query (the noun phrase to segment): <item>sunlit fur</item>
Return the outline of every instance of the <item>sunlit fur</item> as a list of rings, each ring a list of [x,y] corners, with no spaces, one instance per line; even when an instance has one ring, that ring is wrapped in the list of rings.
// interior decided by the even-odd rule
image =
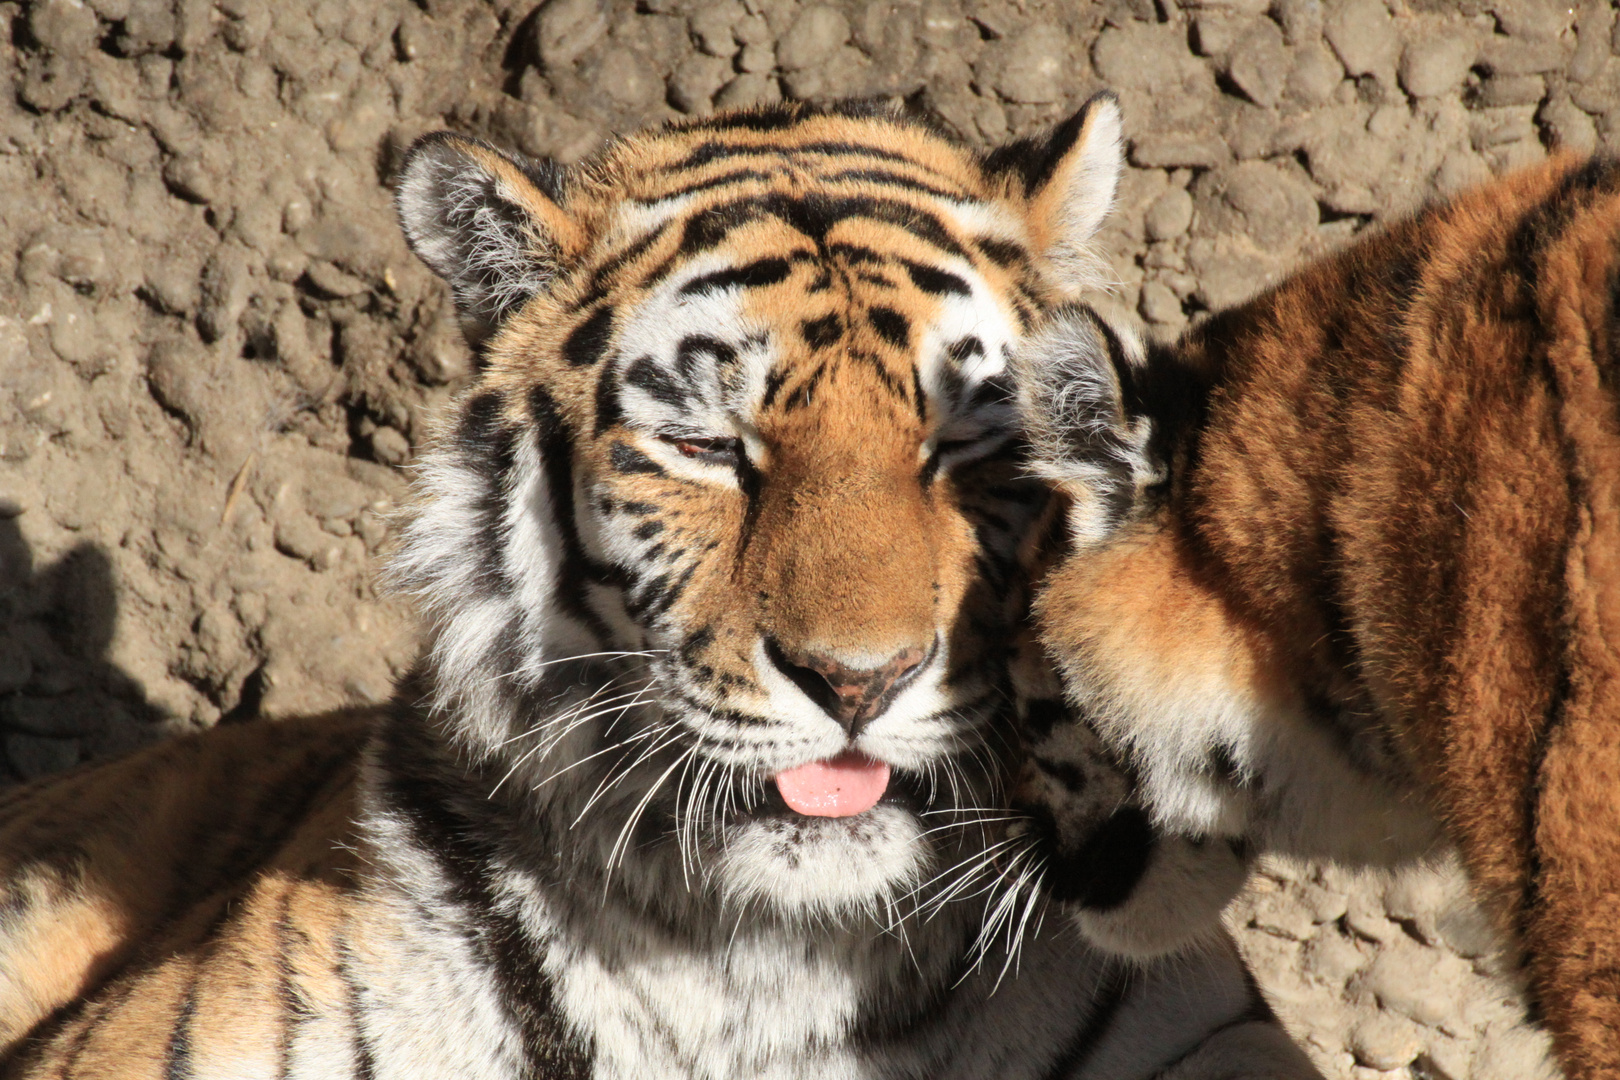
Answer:
[[[1290,1077],[1310,1075],[1222,938],[1174,960],[1127,966],[1091,948],[1047,912],[1003,830],[1014,741],[1008,654],[1027,605],[1020,548],[1049,495],[1023,468],[1006,363],[1029,326],[1090,278],[1090,236],[1108,210],[1121,157],[1118,110],[1101,97],[1049,134],[981,157],[884,108],[783,106],[633,136],[569,173],[451,134],[428,136],[402,164],[400,216],[411,246],[450,286],[481,367],[416,470],[421,502],[404,531],[394,579],[418,597],[431,629],[424,663],[381,715],[238,727],[17,793],[0,820],[0,969],[23,1008],[4,1030],[15,1076],[578,1077]],[[882,803],[846,819],[797,816],[780,799],[774,774],[850,750],[887,762],[894,776]],[[846,714],[816,672],[843,671],[862,704]]]
[[[1493,183],[1368,236],[1235,310],[1217,313],[1168,350],[1113,348],[1089,312],[1071,307],[1026,341],[1017,367],[1039,471],[1067,493],[1070,547],[1050,574],[1037,610],[1043,643],[1060,663],[1070,705],[1134,772],[1157,825],[1193,837],[1365,863],[1421,858],[1445,835],[1459,846],[1481,894],[1526,951],[1529,986],[1571,1078],[1620,1075],[1620,525],[1620,313],[1620,166],[1564,158]]]

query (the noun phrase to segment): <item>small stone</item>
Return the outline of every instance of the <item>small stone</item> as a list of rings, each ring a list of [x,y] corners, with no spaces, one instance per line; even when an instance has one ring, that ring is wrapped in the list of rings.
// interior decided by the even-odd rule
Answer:
[[[1230,161],[1230,152],[1224,140],[1211,136],[1171,133],[1146,135],[1132,140],[1129,155],[1131,163],[1142,168],[1171,168],[1184,167],[1210,169]]]
[[[720,91],[714,102],[715,106],[722,108],[742,108],[755,105],[774,104],[782,99],[781,90],[775,79],[761,73],[743,73],[733,80]]]
[[[1218,57],[1226,55],[1236,43],[1241,25],[1229,12],[1218,10],[1203,10],[1193,16],[1191,40],[1194,48],[1199,55],[1207,57]]]
[[[733,34],[732,27],[747,15],[742,5],[731,0],[731,2],[712,3],[698,10],[689,17],[689,25],[700,49],[709,56],[728,59],[736,55],[739,45]]]
[[[1360,1021],[1352,1030],[1347,1044],[1359,1064],[1384,1072],[1404,1067],[1413,1061],[1424,1046],[1418,1027],[1405,1018],[1381,1011]]]
[[[549,0],[535,23],[535,52],[548,70],[565,68],[595,44],[608,30],[607,12],[600,0]]]
[[[1560,42],[1526,41],[1497,37],[1487,41],[1481,50],[1479,59],[1483,66],[1493,74],[1506,76],[1536,74],[1558,71],[1566,65],[1566,53]]]
[[[1554,148],[1589,155],[1596,149],[1598,140],[1596,123],[1591,117],[1577,107],[1566,97],[1551,98],[1539,111],[1536,117],[1549,136],[1549,141]]]
[[[45,0],[34,5],[28,17],[28,28],[33,37],[46,49],[60,56],[81,57],[95,48],[99,30],[97,15],[80,0]]]
[[[1354,76],[1367,75],[1386,75],[1393,72],[1399,47],[1399,38],[1388,8],[1379,0],[1342,0],[1324,20],[1324,34],[1348,73]]]
[[[736,59],[736,65],[743,73],[767,73],[776,67],[776,58],[774,45],[768,42],[746,44]]]
[[[1568,78],[1575,83],[1583,83],[1595,78],[1601,73],[1610,54],[1611,29],[1615,20],[1615,12],[1609,0],[1586,0],[1579,9],[1577,24],[1577,44],[1567,69]]]
[[[1544,41],[1556,41],[1568,26],[1569,5],[1548,3],[1544,0],[1493,0],[1491,9],[1503,31],[1509,36]]]
[[[803,9],[778,44],[777,57],[783,69],[791,71],[807,68],[827,59],[850,38],[851,29],[848,20],[840,10],[825,4],[815,4]]]
[[[1193,201],[1191,196],[1184,188],[1171,187],[1152,202],[1144,215],[1144,226],[1148,239],[1153,241],[1168,240],[1184,235],[1191,223],[1193,212]]]
[[[1274,0],[1269,9],[1270,13],[1283,29],[1286,38],[1291,46],[1298,46],[1313,42],[1320,37],[1323,27],[1323,6],[1320,0]]]
[[[605,50],[593,66],[589,81],[605,90],[608,96],[627,109],[647,109],[662,95],[664,87],[655,68],[631,49],[620,47],[612,47]]]
[[[397,466],[403,465],[410,459],[411,449],[408,439],[395,428],[387,426],[379,426],[369,437],[370,448],[374,459],[386,465]]]
[[[1200,232],[1242,234],[1265,251],[1282,254],[1298,246],[1316,228],[1320,215],[1314,194],[1295,168],[1287,168],[1267,162],[1250,161],[1225,169],[1210,170],[1194,182],[1192,194],[1200,210]]]
[[[768,20],[760,15],[745,15],[732,26],[732,33],[736,40],[745,46],[769,44],[773,43],[773,35]]]
[[[702,54],[695,54],[682,61],[670,78],[668,85],[671,103],[681,111],[691,114],[703,115],[711,110],[714,97],[733,75],[732,67],[726,60]]]
[[[1532,105],[1541,102],[1546,93],[1546,82],[1540,75],[1531,74],[1514,76],[1495,74],[1481,83],[1475,103],[1482,108],[1499,108],[1520,105]]]
[[[1459,35],[1439,34],[1432,36],[1425,35],[1409,42],[1402,55],[1398,74],[1402,85],[1411,96],[1419,98],[1434,97],[1452,94],[1462,85],[1477,54],[1477,48],[1473,41]]]
[[[996,68],[994,80],[995,89],[1008,101],[1034,104],[1060,101],[1063,96],[1063,79],[1068,51],[1066,37],[1061,28],[1051,24],[1037,23],[1029,26],[1001,45],[993,62]]]
[[[332,264],[323,260],[311,260],[305,273],[305,279],[319,292],[329,297],[340,298],[356,295],[367,290],[368,286],[364,281],[341,270]]]
[[[1339,932],[1329,932],[1320,935],[1306,947],[1304,959],[1307,970],[1332,983],[1341,984],[1367,965],[1368,952],[1365,946],[1360,946],[1352,939]]]
[[[1268,107],[1277,104],[1283,93],[1289,72],[1289,54],[1280,28],[1268,19],[1261,19],[1233,46],[1228,67],[1229,77],[1254,103]]]
[[[187,155],[171,158],[163,167],[162,174],[165,182],[174,193],[189,201],[204,204],[215,202],[219,196],[218,180],[213,170],[199,158]]]
[[[1186,320],[1180,300],[1172,290],[1158,281],[1149,281],[1143,284],[1139,306],[1139,310],[1143,317],[1151,322],[1162,324],[1178,324]]]
[[[203,270],[200,282],[200,301],[198,311],[198,327],[206,342],[217,341],[235,328],[246,306],[252,286],[249,255],[237,244],[225,244],[216,249]]]
[[[1327,102],[1344,79],[1345,74],[1343,66],[1333,52],[1319,41],[1311,41],[1299,48],[1284,90],[1290,99],[1303,105],[1319,105]]]

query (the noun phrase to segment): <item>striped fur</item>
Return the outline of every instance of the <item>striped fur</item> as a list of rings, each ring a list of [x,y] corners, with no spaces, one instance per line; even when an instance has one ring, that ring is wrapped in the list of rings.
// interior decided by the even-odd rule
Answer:
[[[0,956],[29,1004],[8,1029],[7,1076],[352,1077],[1290,1077],[1310,1075],[1222,938],[1168,961],[1126,966],[1040,919],[1039,897],[998,880],[1004,776],[1013,743],[1008,647],[1027,608],[1020,549],[1049,496],[1022,468],[1006,360],[1042,312],[1086,283],[1090,234],[1106,212],[1120,165],[1117,109],[1104,97],[1042,139],[982,159],[885,110],[784,106],[633,136],[569,175],[452,134],[428,137],[405,161],[397,196],[407,239],[448,283],[483,366],[419,471],[422,498],[394,570],[429,615],[431,636],[422,666],[383,714],[223,730],[12,795],[0,828]],[[881,803],[848,819],[793,814],[771,780],[778,771],[853,750],[888,763],[894,776]]]
[[[1620,498],[1620,164],[1563,158],[1452,200],[1357,242],[1237,309],[1216,314],[1172,348],[1132,356],[1083,308],[1066,310],[1026,344],[1017,365],[1040,469],[1067,493],[1070,549],[1050,572],[1037,611],[1043,641],[1060,662],[1069,698],[1103,744],[1135,770],[1155,823],[1173,832],[1361,863],[1422,858],[1442,835],[1458,843],[1480,892],[1525,949],[1528,983],[1571,1078],[1620,1075]]]

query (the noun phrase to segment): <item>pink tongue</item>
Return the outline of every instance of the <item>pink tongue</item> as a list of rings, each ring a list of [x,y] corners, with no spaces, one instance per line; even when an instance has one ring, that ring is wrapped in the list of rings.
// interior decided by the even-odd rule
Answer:
[[[890,770],[887,764],[854,752],[847,752],[832,759],[814,762],[781,772],[775,778],[783,799],[792,810],[807,816],[842,817],[859,814],[873,807],[886,791]]]

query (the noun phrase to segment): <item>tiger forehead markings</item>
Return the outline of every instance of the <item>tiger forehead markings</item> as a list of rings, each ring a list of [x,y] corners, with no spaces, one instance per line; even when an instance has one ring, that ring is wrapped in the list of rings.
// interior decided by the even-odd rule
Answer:
[[[979,159],[910,124],[822,115],[773,131],[687,129],[630,140],[566,199],[572,221],[556,242],[580,245],[575,268],[520,310],[486,345],[491,369],[458,434],[467,446],[520,441],[515,430],[531,426],[544,441],[550,485],[579,485],[561,546],[574,557],[542,567],[537,541],[527,574],[487,575],[511,589],[556,594],[564,601],[549,625],[530,628],[529,658],[594,648],[648,650],[718,757],[744,752],[769,769],[828,754],[879,714],[885,760],[918,765],[916,725],[991,690],[981,671],[988,644],[957,612],[974,586],[1005,593],[1020,530],[1039,495],[1010,478],[964,512],[955,469],[1010,455],[1012,420],[1004,369],[1013,344],[1054,286],[1039,273],[1028,228]],[[497,486],[517,484],[524,452],[495,450]],[[815,728],[800,741],[756,731],[769,717]],[[852,713],[844,731],[823,724],[828,701]],[[514,540],[533,523],[512,520]]]

